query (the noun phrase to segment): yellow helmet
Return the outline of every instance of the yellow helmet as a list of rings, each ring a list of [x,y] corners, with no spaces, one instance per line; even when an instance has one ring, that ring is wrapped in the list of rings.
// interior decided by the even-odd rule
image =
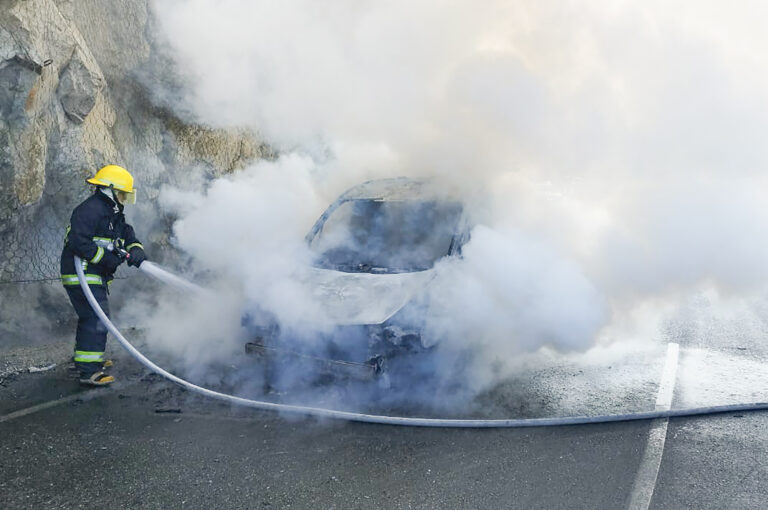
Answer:
[[[136,190],[133,186],[133,176],[125,169],[116,165],[108,165],[98,170],[94,177],[86,180],[87,183],[99,186],[107,187],[126,194],[124,202],[129,203],[135,203],[135,194]]]

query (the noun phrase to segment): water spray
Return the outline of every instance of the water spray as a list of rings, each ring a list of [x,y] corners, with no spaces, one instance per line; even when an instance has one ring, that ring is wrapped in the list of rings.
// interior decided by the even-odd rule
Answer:
[[[517,419],[445,419],[373,415],[306,406],[283,404],[244,398],[211,390],[185,380],[163,369],[147,358],[129,342],[125,338],[106,315],[93,295],[86,281],[80,257],[74,256],[75,267],[80,285],[90,305],[104,326],[133,357],[151,371],[188,390],[201,395],[233,404],[257,409],[284,412],[300,415],[369,423],[421,427],[466,428],[512,428],[575,425],[645,420],[661,418],[700,416],[723,413],[768,410],[768,403],[762,402],[701,407],[671,410],[663,410],[607,415]],[[183,290],[206,293],[206,290],[164,270],[149,261],[144,261],[138,269],[165,283],[176,286]]]
[[[162,269],[155,264],[149,261],[144,261],[139,268],[139,269],[156,279],[166,284],[176,287],[181,290],[191,292],[200,296],[205,296],[210,294],[209,291],[189,281]]]
[[[141,270],[161,282],[175,287],[181,290],[191,292],[200,296],[208,295],[209,291],[187,280],[162,269],[155,264],[149,261],[144,261],[139,268]],[[125,260],[129,260],[130,256],[129,252],[123,249],[116,249]],[[112,251],[115,249],[114,244],[110,243],[105,250]]]

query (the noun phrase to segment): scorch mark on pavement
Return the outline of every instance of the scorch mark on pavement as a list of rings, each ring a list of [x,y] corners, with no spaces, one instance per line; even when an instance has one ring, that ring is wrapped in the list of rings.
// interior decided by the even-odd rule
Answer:
[[[629,498],[628,509],[633,510],[647,510],[650,505],[662,459],[669,420],[668,418],[660,418],[652,421],[648,442]],[[671,405],[678,363],[679,347],[678,343],[669,343],[655,407],[656,410],[669,410]]]

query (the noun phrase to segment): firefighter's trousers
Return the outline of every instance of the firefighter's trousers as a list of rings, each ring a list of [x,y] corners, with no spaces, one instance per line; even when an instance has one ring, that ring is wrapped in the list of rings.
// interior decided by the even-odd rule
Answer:
[[[80,373],[81,378],[87,378],[102,369],[107,336],[107,330],[89,304],[83,290],[78,286],[64,286],[78,317],[74,358],[75,364]],[[110,314],[106,288],[102,285],[89,285],[92,293],[105,313],[109,316]]]

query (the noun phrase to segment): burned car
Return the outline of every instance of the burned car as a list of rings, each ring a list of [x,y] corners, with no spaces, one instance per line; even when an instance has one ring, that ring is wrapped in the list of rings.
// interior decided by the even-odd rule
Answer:
[[[264,324],[264,319],[248,313],[243,321],[253,340],[246,345],[247,352],[274,359],[300,359],[335,374],[344,373],[372,377],[384,374],[395,366],[395,361],[427,351],[432,347],[421,335],[428,306],[426,289],[434,277],[434,265],[443,258],[460,256],[462,247],[469,240],[469,229],[462,202],[443,192],[432,180],[401,177],[369,181],[349,189],[327,208],[305,238],[313,259],[312,267],[307,269],[303,284],[309,286],[325,316],[334,325],[329,331],[311,332],[312,340],[298,338],[295,331],[287,332],[276,323]]]

